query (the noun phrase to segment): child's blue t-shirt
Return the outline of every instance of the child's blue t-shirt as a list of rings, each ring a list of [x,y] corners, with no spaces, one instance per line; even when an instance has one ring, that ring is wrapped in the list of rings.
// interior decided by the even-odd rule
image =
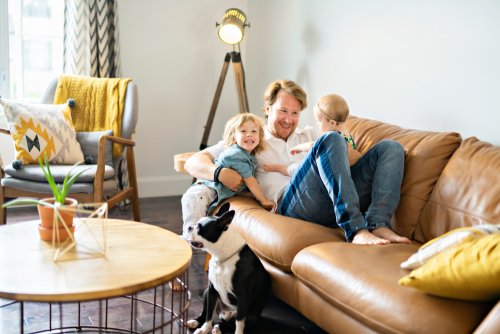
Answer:
[[[257,164],[256,158],[247,151],[236,144],[234,144],[223,151],[214,161],[216,165],[234,169],[245,179],[254,175]],[[217,191],[217,199],[210,206],[207,211],[208,213],[223,200],[233,196],[242,191],[247,190],[246,186],[236,192],[234,192],[219,182],[209,181],[203,181],[203,183],[209,187]]]

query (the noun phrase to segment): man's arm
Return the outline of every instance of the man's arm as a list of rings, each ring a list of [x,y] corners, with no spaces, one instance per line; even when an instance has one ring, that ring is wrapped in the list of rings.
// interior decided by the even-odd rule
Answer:
[[[214,174],[217,166],[214,162],[214,158],[207,150],[203,150],[192,155],[185,163],[184,167],[193,177],[206,180],[214,181]],[[243,180],[239,173],[232,169],[228,168],[222,168],[219,174],[219,181],[225,186],[233,191],[239,190],[243,184]]]

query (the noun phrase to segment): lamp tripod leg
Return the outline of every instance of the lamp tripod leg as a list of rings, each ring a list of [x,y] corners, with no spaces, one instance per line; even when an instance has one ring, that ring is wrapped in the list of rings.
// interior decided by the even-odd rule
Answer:
[[[226,53],[223,65],[216,90],[205,127],[201,143],[199,148],[202,150],[206,148],[211,129],[223,87],[230,63],[232,61],[235,74],[236,83],[239,100],[240,113],[249,112],[248,100],[245,83],[245,75],[243,66],[241,60],[241,53],[234,51]]]
[[[199,148],[201,150],[206,149],[209,136],[215,115],[218,104],[220,97],[231,59],[231,55],[228,51],[225,56],[223,65],[214,97],[212,103],[208,117],[205,127],[201,143]]]
[[[231,56],[234,70],[235,74],[236,85],[238,93],[239,99],[240,113],[244,113],[249,112],[249,108],[247,95],[245,83],[245,74],[243,66],[241,59],[241,55],[240,52],[231,52]]]

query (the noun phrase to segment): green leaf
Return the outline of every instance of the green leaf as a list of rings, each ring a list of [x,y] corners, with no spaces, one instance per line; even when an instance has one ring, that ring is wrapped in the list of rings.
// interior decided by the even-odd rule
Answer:
[[[36,199],[26,198],[18,198],[11,201],[7,202],[2,205],[3,208],[7,208],[12,206],[21,205],[35,205],[42,204],[40,200]]]

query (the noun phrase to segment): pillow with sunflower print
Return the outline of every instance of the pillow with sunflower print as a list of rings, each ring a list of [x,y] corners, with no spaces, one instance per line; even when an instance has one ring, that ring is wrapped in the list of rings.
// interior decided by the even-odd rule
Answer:
[[[79,143],[76,138],[76,133],[72,121],[70,107],[66,104],[57,105],[28,103],[5,99],[0,99],[0,103],[3,107],[5,116],[13,139],[15,144],[16,159],[21,161],[25,164],[38,164],[38,159],[46,153],[50,163],[58,164],[73,164],[77,162],[83,161],[84,157]]]

